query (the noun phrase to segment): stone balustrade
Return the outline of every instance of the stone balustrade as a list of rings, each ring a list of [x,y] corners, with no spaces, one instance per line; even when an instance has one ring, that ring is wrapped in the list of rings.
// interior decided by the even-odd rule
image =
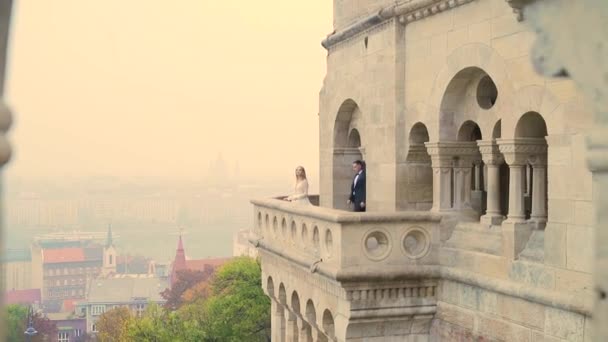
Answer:
[[[313,271],[317,269],[331,278],[351,277],[382,276],[383,272],[390,274],[404,273],[411,266],[437,265],[439,240],[438,227],[440,215],[428,212],[357,213],[287,202],[277,199],[252,200],[254,206],[255,224],[250,241],[258,247],[282,256],[303,266],[310,267]]]

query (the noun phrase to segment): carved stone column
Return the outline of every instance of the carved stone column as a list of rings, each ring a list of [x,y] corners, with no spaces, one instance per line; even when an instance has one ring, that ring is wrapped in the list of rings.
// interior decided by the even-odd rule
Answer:
[[[530,219],[536,229],[542,229],[546,226],[547,218],[547,158],[546,153],[534,156],[528,159],[532,166],[532,207]]]
[[[471,201],[471,186],[473,163],[473,159],[468,155],[466,156],[460,156],[455,163],[454,170],[455,175],[454,180],[454,209],[463,210],[472,210]]]
[[[474,191],[482,191],[481,181],[482,165],[480,160],[476,160],[475,162],[474,160],[474,174],[475,180],[474,187]]]
[[[0,168],[7,163],[11,155],[11,148],[7,138],[6,133],[11,126],[12,118],[10,110],[3,100],[5,72],[7,57],[7,48],[9,37],[12,6],[13,0],[1,0],[0,3]],[[5,340],[5,334],[6,328],[5,311],[3,305],[4,296],[0,296],[0,341]],[[4,212],[0,212],[0,236],[3,236],[3,224]],[[0,293],[4,293],[4,275],[0,273]],[[2,258],[4,253],[4,244],[0,243],[0,258]],[[0,208],[3,208],[1,200],[0,202]]]
[[[472,187],[472,172],[475,160],[479,160],[479,151],[476,142],[455,142],[450,143],[451,149],[451,154],[456,158],[456,162],[454,165],[455,178],[454,187],[454,209],[462,211],[472,211],[471,195]]]
[[[486,214],[481,217],[481,222],[490,225],[496,225],[502,223],[504,217],[501,212],[500,193],[500,165],[505,161],[500,153],[498,145],[493,141],[477,141],[483,160],[487,168],[487,205]],[[505,191],[508,189],[504,189],[501,191]]]
[[[452,179],[453,155],[449,153],[449,148],[443,143],[427,143],[426,144],[428,154],[431,156],[431,161],[433,172],[433,204],[431,210],[437,212],[448,211],[452,209]]]
[[[502,223],[503,241],[503,252],[505,257],[512,260],[516,259],[525,246],[532,232],[530,225],[526,221],[524,201],[524,192],[525,170],[529,156],[534,153],[535,141],[537,144],[537,139],[522,139],[513,140],[509,139],[498,139],[497,142],[506,162],[509,167],[509,210],[506,221]]]

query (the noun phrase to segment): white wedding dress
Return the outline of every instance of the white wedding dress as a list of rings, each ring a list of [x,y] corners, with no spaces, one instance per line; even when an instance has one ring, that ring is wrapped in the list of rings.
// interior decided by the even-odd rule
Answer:
[[[287,199],[294,203],[303,204],[311,204],[311,203],[308,197],[308,181],[305,179],[296,183],[295,187],[294,194],[291,195],[287,197]]]

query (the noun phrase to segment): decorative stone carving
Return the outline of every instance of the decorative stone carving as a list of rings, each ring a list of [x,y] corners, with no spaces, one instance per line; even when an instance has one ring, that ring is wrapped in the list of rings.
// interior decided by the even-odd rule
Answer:
[[[545,139],[541,138],[518,138],[516,139],[497,139],[500,151],[503,155],[506,162],[509,166],[516,165],[520,166],[527,163],[531,156],[547,154],[547,145]]]
[[[401,247],[406,256],[412,259],[418,259],[426,255],[429,249],[430,245],[430,238],[425,230],[421,228],[417,227],[412,227],[406,231],[402,239]]]
[[[369,259],[377,261],[385,259],[391,251],[392,245],[389,233],[385,229],[381,228],[375,228],[364,235],[362,243],[363,251]]]
[[[384,7],[374,14],[366,17],[338,31],[333,32],[321,43],[323,47],[329,50],[332,46],[349,39],[380,25],[394,18],[398,18],[398,22],[403,25],[413,22],[444,11],[460,6],[473,1],[474,0],[405,0],[390,6]]]

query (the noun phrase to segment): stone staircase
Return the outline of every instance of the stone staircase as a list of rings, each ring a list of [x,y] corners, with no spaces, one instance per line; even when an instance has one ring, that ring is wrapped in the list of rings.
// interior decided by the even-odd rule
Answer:
[[[490,226],[482,224],[478,222],[461,222],[457,224],[452,232],[451,236],[445,243],[443,247],[447,248],[493,255],[498,256],[502,255],[502,234],[500,226]]]

